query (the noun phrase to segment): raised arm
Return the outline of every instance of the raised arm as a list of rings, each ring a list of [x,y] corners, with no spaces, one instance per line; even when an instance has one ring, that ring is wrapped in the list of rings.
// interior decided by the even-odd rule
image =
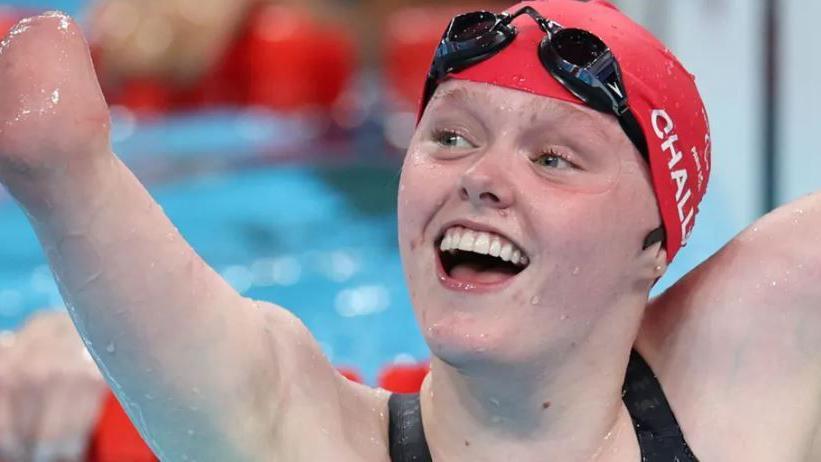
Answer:
[[[727,424],[726,432],[739,435],[752,452],[761,454],[762,460],[816,460],[806,458],[820,424],[818,410],[821,405],[821,193],[816,193],[783,206],[760,219],[651,304],[639,337],[639,345],[658,358],[657,367],[663,379],[666,374],[672,401],[697,398],[703,415],[712,415],[712,422]],[[704,439],[711,440],[725,434],[703,420],[694,427],[704,424]]]
[[[354,407],[356,398],[331,367],[305,328],[292,314],[276,306],[258,304],[239,295],[196,255],[134,176],[110,151],[108,110],[96,80],[85,40],[76,25],[66,16],[51,14],[20,22],[0,47],[0,178],[27,213],[47,255],[72,318],[105,376],[150,446],[162,460],[268,460],[282,452],[282,440],[290,425],[282,420],[312,416],[303,406],[314,399],[326,401],[323,411],[330,427],[341,419],[341,400]]]

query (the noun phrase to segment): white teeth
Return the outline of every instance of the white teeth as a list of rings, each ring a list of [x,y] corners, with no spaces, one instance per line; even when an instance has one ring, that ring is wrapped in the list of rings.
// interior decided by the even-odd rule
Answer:
[[[502,249],[500,253],[500,258],[504,260],[505,261],[510,261],[511,256],[513,251],[513,246],[509,243],[505,243],[502,247]]]
[[[492,233],[476,231],[456,226],[447,230],[441,242],[439,247],[442,252],[452,252],[458,250],[497,257],[520,266],[528,266],[529,260],[522,250],[518,248],[511,242],[505,238]]]
[[[461,239],[459,242],[458,249],[465,251],[473,251],[473,247],[475,242],[476,237],[474,232],[470,230],[466,230],[462,235]]]
[[[446,234],[442,241],[440,245],[440,250],[444,252],[450,249],[451,249],[452,234]]]
[[[451,241],[450,250],[454,250],[458,248],[460,240],[461,240],[462,230],[460,229],[455,229],[452,233],[448,233],[452,237]]]
[[[489,250],[489,255],[496,257],[500,257],[501,247],[501,242],[499,238],[494,236],[491,243]]]
[[[489,254],[490,242],[490,235],[486,233],[479,233],[473,246],[473,251],[477,253],[488,255]]]

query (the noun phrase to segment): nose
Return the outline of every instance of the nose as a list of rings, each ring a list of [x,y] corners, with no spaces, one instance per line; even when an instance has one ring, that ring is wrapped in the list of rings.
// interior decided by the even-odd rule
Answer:
[[[499,166],[491,165],[482,159],[462,174],[459,186],[459,195],[462,200],[468,201],[476,208],[487,207],[501,209],[509,208],[514,203],[514,192],[509,182],[505,177]]]

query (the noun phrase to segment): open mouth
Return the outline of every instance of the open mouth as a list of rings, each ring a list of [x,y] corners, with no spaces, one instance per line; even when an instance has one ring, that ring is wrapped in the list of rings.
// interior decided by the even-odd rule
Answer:
[[[446,278],[459,283],[467,283],[477,285],[495,285],[505,283],[523,271],[529,264],[529,258],[525,252],[508,239],[503,236],[493,233],[473,230],[459,226],[454,226],[447,229],[437,242],[438,252],[442,270]]]

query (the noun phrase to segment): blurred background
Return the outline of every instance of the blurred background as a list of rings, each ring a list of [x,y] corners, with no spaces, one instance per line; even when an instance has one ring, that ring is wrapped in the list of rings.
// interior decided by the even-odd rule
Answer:
[[[454,11],[482,8],[502,9],[510,2],[460,2],[397,0],[114,0],[91,2],[80,0],[6,0],[0,7],[0,30],[4,31],[23,15],[56,8],[76,16],[89,36],[98,73],[112,109],[114,150],[131,166],[196,250],[239,291],[250,297],[277,301],[303,318],[335,364],[355,367],[371,384],[384,364],[422,361],[428,353],[413,320],[396,246],[395,199],[400,162],[414,126],[416,103],[435,42]],[[614,2],[665,41],[696,77],[710,115],[713,140],[713,178],[692,239],[657,289],[661,291],[773,206],[821,188],[821,159],[816,139],[820,124],[821,93],[814,88],[821,62],[810,57],[821,3],[807,0],[622,0]],[[12,200],[0,189],[0,331],[15,331],[35,312],[60,309],[62,301],[32,230]]]

